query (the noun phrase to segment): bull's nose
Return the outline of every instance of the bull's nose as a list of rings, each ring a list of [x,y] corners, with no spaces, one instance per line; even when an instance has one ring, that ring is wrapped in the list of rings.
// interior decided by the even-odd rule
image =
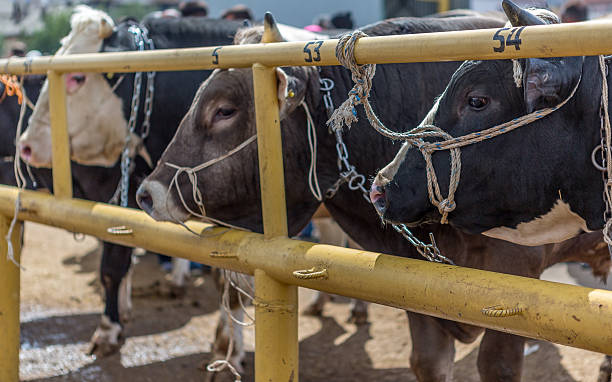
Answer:
[[[151,214],[153,210],[153,199],[151,195],[144,185],[141,185],[138,189],[136,195],[137,202],[141,209],[142,209],[149,214]]]
[[[369,197],[370,195],[370,200],[379,213],[383,213],[385,208],[385,192],[383,187],[374,182],[371,187]]]
[[[25,160],[26,162],[30,162],[30,161],[32,157],[32,151],[31,147],[27,144],[21,144],[19,145],[20,149],[20,155],[24,161]]]

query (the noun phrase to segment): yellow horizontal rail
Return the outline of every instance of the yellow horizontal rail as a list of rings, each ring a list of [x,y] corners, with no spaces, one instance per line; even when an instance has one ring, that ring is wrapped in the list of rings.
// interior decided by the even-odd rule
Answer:
[[[220,228],[197,222],[187,222],[189,227],[201,235],[197,236],[174,224],[155,222],[143,212],[88,201],[60,199],[46,194],[22,190],[19,218],[93,235],[119,244],[142,247],[152,251],[170,254],[211,265],[252,274],[256,268],[280,282],[335,293],[435,316],[608,354],[612,354],[612,292],[549,282],[502,274],[325,245],[321,245],[283,238],[266,239],[259,234]],[[12,216],[18,190],[12,187],[0,186],[0,215]],[[107,227],[128,226],[116,235],[108,232]],[[495,314],[494,309],[505,314]]]
[[[358,64],[381,63],[460,61],[470,59],[497,59],[612,54],[612,21],[603,20],[577,23],[513,28],[490,29],[362,38],[356,45],[355,54]],[[76,71],[99,72],[125,72],[190,70],[249,67],[256,63],[268,66],[337,65],[335,51],[338,39],[321,41],[293,42],[169,50],[160,50],[141,52],[125,52],[94,54],[82,54],[28,58],[12,58],[0,60],[0,72],[16,74],[45,74],[49,69],[59,73]]]

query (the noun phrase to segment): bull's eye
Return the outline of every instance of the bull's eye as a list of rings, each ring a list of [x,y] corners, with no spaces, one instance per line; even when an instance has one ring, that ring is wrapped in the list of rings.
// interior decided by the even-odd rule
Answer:
[[[232,115],[238,110],[232,107],[219,107],[214,117],[215,120],[219,120],[226,119],[232,116]]]
[[[488,99],[485,97],[469,97],[468,104],[469,102],[470,107],[476,110],[481,110],[485,108],[488,103]]]

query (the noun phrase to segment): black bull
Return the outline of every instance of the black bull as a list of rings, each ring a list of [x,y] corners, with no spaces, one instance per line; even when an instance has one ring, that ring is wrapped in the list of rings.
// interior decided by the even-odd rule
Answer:
[[[182,206],[175,189],[168,190],[176,171],[164,163],[193,167],[222,155],[246,140],[255,133],[251,70],[219,70],[202,85],[189,111],[153,173],[142,184],[138,192],[139,205],[158,220],[186,219],[190,216]],[[312,114],[318,138],[317,168],[321,191],[329,188],[338,180],[336,143],[326,126],[327,114],[323,103],[318,78],[330,78],[336,83],[331,95],[336,105],[345,98],[352,85],[350,74],[341,67],[321,67],[320,72],[313,68],[288,68],[277,72],[281,89],[279,93],[289,232],[295,235],[310,218],[320,203],[311,195],[307,182],[310,155],[304,110],[298,106],[303,98]],[[555,247],[526,248],[481,236],[467,235],[447,226],[432,226],[414,230],[422,240],[432,230],[443,252],[459,265],[538,278],[545,267],[570,258],[570,254],[582,255],[606,274],[609,261],[605,248],[601,247],[597,236],[591,236]],[[432,99],[441,92],[459,63],[380,65],[373,81],[372,102],[387,126],[396,131],[415,125],[423,118]],[[196,175],[208,215],[258,232],[262,231],[261,211],[256,147],[251,145]],[[455,339],[472,342],[483,329],[408,312],[413,342],[412,366],[420,381],[451,379]],[[364,199],[360,192],[352,192],[344,183],[333,198],[325,201],[325,205],[342,228],[365,249],[419,258],[413,247],[392,229],[382,225],[374,209]],[[478,366],[483,380],[520,380],[524,338],[487,330],[480,348]],[[398,147],[372,130],[361,112],[358,123],[344,133],[350,160],[360,173],[373,174],[392,158]],[[378,23],[363,30],[369,35],[427,32],[500,26],[500,22],[481,18],[450,20],[405,19]],[[180,188],[190,210],[198,211],[192,197],[192,187],[186,176],[180,176]],[[586,253],[595,247],[590,256]]]
[[[500,125],[538,110],[557,106],[567,99],[566,104],[550,114],[505,134],[461,148],[461,179],[455,196],[456,208],[449,215],[450,224],[468,233],[482,233],[514,242],[535,245],[561,241],[587,230],[597,230],[603,228],[605,211],[602,174],[594,165],[592,157],[601,164],[601,131],[603,114],[600,110],[603,78],[597,57],[560,57],[543,59],[533,58],[519,60],[520,68],[510,60],[467,61],[454,73],[435,110],[431,122],[455,138]],[[425,171],[421,154],[412,148],[402,157],[398,154],[394,161],[379,173],[376,183],[383,196],[377,204],[385,219],[415,224],[424,220],[440,219],[438,212],[430,203],[425,184]],[[434,152],[433,161],[443,194],[447,196],[450,168],[448,151]],[[520,27],[544,23],[536,17],[518,17],[525,12],[509,1],[503,0],[506,13],[515,14],[513,26]],[[603,70],[609,84],[609,57]]]

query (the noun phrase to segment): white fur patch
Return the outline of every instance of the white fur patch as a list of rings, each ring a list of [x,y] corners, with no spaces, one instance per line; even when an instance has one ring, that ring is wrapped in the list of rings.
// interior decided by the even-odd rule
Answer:
[[[112,345],[119,345],[119,338],[122,331],[121,326],[117,323],[112,323],[109,317],[104,314],[98,327],[94,333],[92,339],[92,343],[99,345],[105,344]]]
[[[225,353],[220,351],[220,346],[217,344],[227,342],[233,333],[233,350],[229,360],[233,367],[235,367],[238,373],[243,373],[244,371],[242,364],[245,358],[244,338],[243,333],[243,327],[229,318],[222,307],[220,310],[220,320],[219,324],[222,328],[220,333],[220,337],[215,338],[215,359],[224,359],[228,355]],[[239,307],[230,311],[232,316],[239,321],[243,321],[244,317],[244,313],[241,307]]]
[[[122,323],[128,322],[131,318],[132,310],[131,289],[132,285],[133,265],[132,265],[127,273],[122,280],[119,289],[119,296],[118,294],[119,302],[119,316]]]
[[[589,232],[586,226],[586,222],[577,214],[571,210],[568,204],[559,199],[548,213],[531,221],[518,224],[516,228],[500,227],[490,229],[482,234],[486,236],[528,246],[537,246],[552,243],[558,243],[576,236],[582,232]]]
[[[404,142],[394,158],[389,164],[379,171],[374,181],[374,184],[381,187],[385,186],[393,180],[399,168],[403,162],[408,151],[412,146],[408,142]],[[440,97],[441,99],[444,94],[438,98],[419,126],[431,125],[438,110]]]
[[[173,258],[172,261],[173,268],[171,274],[171,281],[173,286],[180,287],[184,287],[189,274],[190,261],[185,259],[179,258]]]
[[[67,109],[67,122],[70,145],[71,159],[86,165],[113,166],[119,158],[127,132],[127,122],[123,115],[122,100],[112,90],[109,84],[100,73],[85,73],[85,83],[66,97]],[[112,31],[114,24],[110,16],[103,12],[84,6],[78,6],[71,19],[71,33],[62,40],[62,45],[55,55],[98,52],[101,48],[103,41]],[[19,139],[20,147],[28,147],[31,152],[29,163],[37,167],[51,167],[51,153],[49,95],[48,83],[45,82],[27,128]]]

